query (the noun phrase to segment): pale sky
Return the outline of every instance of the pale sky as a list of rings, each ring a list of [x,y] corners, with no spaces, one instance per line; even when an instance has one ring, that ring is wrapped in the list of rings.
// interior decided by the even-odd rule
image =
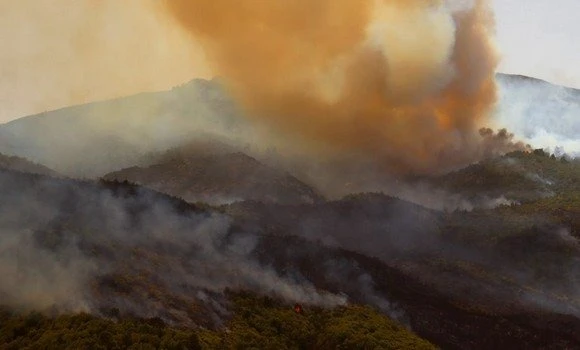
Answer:
[[[497,24],[497,41],[502,54],[502,61],[499,71],[535,76],[555,83],[580,88],[580,0],[494,0]]]
[[[97,1],[61,0],[0,0],[0,122],[5,122],[19,117],[76,104],[128,95],[147,90],[163,90],[182,83],[196,76],[207,77],[209,70],[204,64],[199,48],[192,48],[189,39],[177,29],[168,25],[163,17],[151,10],[158,0],[101,0]],[[556,83],[580,88],[580,0],[492,0],[494,4],[497,21],[497,44],[503,56],[499,71],[534,76]]]

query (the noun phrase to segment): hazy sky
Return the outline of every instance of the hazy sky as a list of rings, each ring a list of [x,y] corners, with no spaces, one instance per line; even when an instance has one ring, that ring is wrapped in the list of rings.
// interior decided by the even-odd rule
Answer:
[[[0,122],[61,107],[133,94],[144,91],[167,89],[208,72],[199,64],[204,60],[187,35],[165,14],[158,8],[160,2],[156,0],[0,0]]]
[[[155,0],[0,0],[0,122],[43,111],[80,103],[132,94],[140,91],[165,89],[188,80],[196,75],[202,76],[209,74],[198,48],[192,48],[186,35],[168,24],[153,8]],[[500,71],[525,74],[580,88],[580,0],[494,0],[497,20],[498,45],[503,55]]]
[[[500,71],[536,76],[557,83],[580,88],[580,0],[494,0],[497,23],[497,37],[498,45],[503,54]]]

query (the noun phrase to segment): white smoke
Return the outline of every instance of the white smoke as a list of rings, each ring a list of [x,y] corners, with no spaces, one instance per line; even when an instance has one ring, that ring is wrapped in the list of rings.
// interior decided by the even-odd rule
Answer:
[[[528,143],[534,148],[541,148],[558,155],[566,154],[575,157],[580,156],[580,90],[553,85],[543,81],[519,76],[498,75],[500,97],[495,120],[499,127],[503,127],[515,134],[516,138]]]

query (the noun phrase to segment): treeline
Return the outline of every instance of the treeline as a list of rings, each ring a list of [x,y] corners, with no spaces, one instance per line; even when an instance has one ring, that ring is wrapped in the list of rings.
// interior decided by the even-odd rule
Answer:
[[[3,309],[0,313],[0,349],[278,349],[435,349],[433,345],[422,339],[387,317],[367,306],[349,306],[332,309],[312,308],[306,307],[296,311],[294,306],[266,297],[260,298],[250,294],[232,294],[233,316],[220,330],[188,329],[173,327],[158,319],[145,319],[127,318],[119,320],[101,318],[84,313],[51,317],[35,312],[22,315]]]

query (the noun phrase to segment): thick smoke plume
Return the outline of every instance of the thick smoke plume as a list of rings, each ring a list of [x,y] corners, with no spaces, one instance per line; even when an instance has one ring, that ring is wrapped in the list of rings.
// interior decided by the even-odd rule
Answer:
[[[422,172],[445,169],[481,156],[482,149],[477,129],[485,120],[496,99],[496,89],[494,75],[497,59],[490,37],[494,29],[494,22],[487,0],[477,0],[471,4],[459,6],[444,1],[408,0],[365,0],[277,1],[175,0],[166,3],[172,14],[204,48],[214,71],[224,77],[235,96],[241,101],[249,115],[258,117],[276,130],[284,132],[295,143],[324,153],[369,156],[394,172]]]

